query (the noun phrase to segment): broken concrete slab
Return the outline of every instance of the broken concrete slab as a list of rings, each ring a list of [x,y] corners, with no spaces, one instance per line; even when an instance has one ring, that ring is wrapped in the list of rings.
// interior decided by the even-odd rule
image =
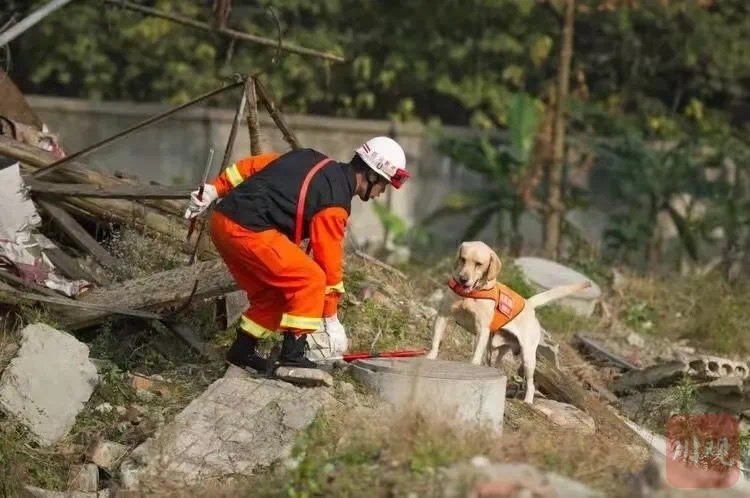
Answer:
[[[616,381],[613,389],[616,393],[620,393],[652,387],[665,387],[675,385],[682,379],[687,377],[700,382],[711,381],[722,378],[735,378],[742,382],[746,377],[747,365],[743,363],[721,358],[709,356],[686,360],[675,360],[664,362],[639,370],[626,372]]]
[[[154,436],[134,450],[119,469],[124,489],[148,489],[153,479],[158,487],[170,486],[179,487],[251,474],[259,468],[266,467],[288,455],[299,432],[308,427],[318,412],[332,398],[324,388],[302,388],[283,381],[271,379],[253,379],[239,368],[230,368],[225,376],[214,383]]]
[[[542,414],[553,423],[563,428],[575,430],[585,434],[593,434],[596,430],[596,425],[594,419],[589,415],[572,405],[547,399],[539,399],[534,402],[533,408]]]
[[[439,416],[446,420],[486,424],[493,430],[500,432],[502,429],[507,381],[507,377],[494,368],[473,365],[469,363],[426,358],[359,359],[351,364],[351,372],[366,386],[377,393],[382,399],[400,409],[419,411],[430,417]]]
[[[714,356],[700,356],[702,357],[690,359],[689,364],[690,368],[695,371],[694,376],[706,379],[714,379],[733,376],[744,379],[748,377],[749,368],[747,363]]]
[[[665,387],[674,385],[687,375],[690,370],[689,364],[682,361],[675,360],[651,366],[641,370],[632,370],[625,373],[613,384],[612,389],[616,394],[626,393],[630,391],[643,389],[650,387]]]
[[[28,428],[33,438],[42,446],[49,446],[66,436],[74,425],[77,416],[91,396],[98,382],[98,375],[96,367],[89,358],[89,348],[71,335],[41,323],[27,325],[21,332],[21,347],[0,378],[0,410],[16,418]]]
[[[581,483],[555,473],[541,471],[528,464],[522,463],[494,463],[483,457],[475,457],[471,461],[453,465],[441,471],[440,475],[443,486],[441,496],[445,498],[504,497],[517,496],[540,496],[560,498],[604,498],[604,494]],[[466,489],[472,490],[467,494]]]
[[[696,391],[696,402],[703,404],[710,405],[717,408],[721,411],[734,414],[750,410],[750,392],[741,378],[732,376],[721,378],[709,383],[697,386]]]
[[[540,292],[548,290],[554,287],[586,281],[591,282],[592,286],[573,295],[567,297],[556,302],[571,309],[577,314],[584,316],[591,316],[602,294],[599,286],[588,277],[570,268],[551,260],[533,257],[522,257],[513,261],[519,267],[529,282]]]
[[[249,305],[246,292],[241,290],[239,290],[227,294],[222,297],[224,308],[223,312],[226,322],[226,326],[229,327],[240,319],[241,315],[246,311]]]

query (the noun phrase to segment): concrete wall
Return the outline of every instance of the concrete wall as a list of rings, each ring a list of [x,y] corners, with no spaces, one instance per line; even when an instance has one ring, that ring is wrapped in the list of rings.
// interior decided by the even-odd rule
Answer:
[[[165,184],[197,184],[200,180],[210,145],[215,147],[213,175],[218,171],[234,115],[234,110],[196,107],[186,109],[162,122],[105,147],[81,160],[93,168],[113,172],[119,170],[138,177],[141,181],[154,181]],[[395,137],[405,149],[413,179],[388,199],[392,211],[411,225],[417,222],[442,203],[447,194],[480,185],[480,179],[436,154],[429,144],[429,138],[421,125],[395,125]],[[98,102],[27,95],[27,100],[52,131],[60,134],[64,148],[70,154],[171,107],[163,105],[137,104],[126,102]],[[288,115],[287,120],[303,145],[318,149],[338,160],[348,161],[357,146],[370,137],[390,133],[391,123],[384,121],[359,120],[300,115]],[[382,228],[371,207],[355,198],[351,231],[357,242],[382,239]],[[262,143],[264,151],[289,149],[268,115],[261,114]],[[456,244],[462,233],[462,229],[470,220],[459,220],[437,226],[436,234],[448,244]],[[541,229],[538,222],[528,216],[523,222],[525,238],[530,245],[539,244]],[[249,153],[249,135],[243,122],[232,158],[237,159]],[[491,234],[482,234],[488,242],[493,242]],[[595,227],[592,236],[600,229]]]

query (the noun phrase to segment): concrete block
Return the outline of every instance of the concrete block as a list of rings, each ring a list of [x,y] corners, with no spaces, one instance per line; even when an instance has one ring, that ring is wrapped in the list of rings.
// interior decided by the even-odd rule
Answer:
[[[438,416],[448,421],[457,421],[486,424],[493,430],[501,433],[503,420],[507,380],[497,369],[460,362],[419,358],[398,358],[394,359],[374,359],[358,360],[352,363],[351,371],[363,384],[377,393],[382,399],[398,408],[415,409],[427,416]]]

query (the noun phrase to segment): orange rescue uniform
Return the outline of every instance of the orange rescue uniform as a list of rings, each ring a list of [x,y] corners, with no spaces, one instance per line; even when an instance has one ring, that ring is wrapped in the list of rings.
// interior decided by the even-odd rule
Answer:
[[[351,201],[356,183],[353,171],[346,165],[331,161],[310,148],[284,154],[272,153],[251,156],[234,163],[211,182],[221,199],[210,219],[210,234],[218,251],[240,288],[246,292],[250,305],[241,318],[240,328],[248,334],[260,338],[280,329],[292,331],[296,334],[313,332],[321,328],[322,318],[336,314],[340,295],[345,292],[343,284],[343,245]],[[309,240],[308,251],[312,250],[312,259],[291,239],[304,234]],[[225,197],[235,190],[239,190],[228,208],[223,209]],[[289,212],[293,201],[296,215],[305,226],[299,227]],[[298,182],[300,175],[291,178],[285,167],[294,174],[303,173],[307,181]],[[306,195],[304,206],[298,205],[303,185]],[[245,187],[250,182],[255,182],[258,186]],[[329,189],[338,193],[329,194]]]
[[[521,313],[525,306],[525,298],[507,286],[498,283],[491,289],[484,289],[465,291],[459,283],[452,278],[449,282],[449,286],[453,292],[464,297],[479,299],[489,299],[495,302],[494,314],[490,327],[491,332],[495,333]]]

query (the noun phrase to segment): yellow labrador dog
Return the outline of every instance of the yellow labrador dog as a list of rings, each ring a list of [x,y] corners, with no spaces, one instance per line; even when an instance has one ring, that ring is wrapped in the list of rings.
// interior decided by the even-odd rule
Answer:
[[[446,329],[449,317],[453,317],[460,326],[474,333],[474,351],[471,363],[479,366],[485,358],[488,364],[492,364],[512,350],[518,352],[519,346],[523,362],[526,387],[524,402],[533,403],[535,391],[534,378],[536,363],[536,351],[542,336],[542,330],[534,309],[592,286],[588,281],[557,287],[537,294],[526,299],[508,287],[496,281],[503,265],[496,253],[482,241],[470,241],[461,243],[457,252],[455,267],[449,284],[451,291],[446,293],[441,303],[434,323],[432,347],[426,358],[433,359],[437,358],[440,344]]]

